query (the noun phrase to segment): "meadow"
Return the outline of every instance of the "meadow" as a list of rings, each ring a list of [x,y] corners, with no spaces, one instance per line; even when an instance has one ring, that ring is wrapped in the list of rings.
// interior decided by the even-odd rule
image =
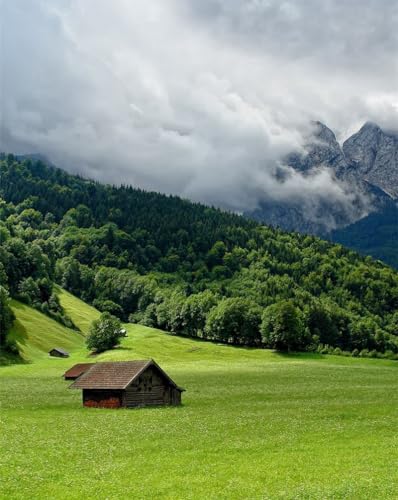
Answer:
[[[154,358],[178,384],[186,388],[181,407],[109,410],[82,408],[80,391],[69,390],[61,374],[74,363],[89,360],[83,335],[69,330],[22,304],[12,302],[17,318],[13,333],[20,345],[25,362],[0,367],[0,497],[5,499],[30,498],[106,499],[143,498],[187,499],[274,499],[345,499],[398,498],[398,363],[393,361],[349,358],[308,354],[283,356],[268,350],[237,348],[168,335],[158,330],[136,325],[127,325],[128,337],[123,340],[121,347],[98,356],[92,361]],[[62,290],[60,296],[63,307],[84,333],[98,312]],[[70,359],[50,359],[46,353],[53,346],[65,347],[71,354]]]

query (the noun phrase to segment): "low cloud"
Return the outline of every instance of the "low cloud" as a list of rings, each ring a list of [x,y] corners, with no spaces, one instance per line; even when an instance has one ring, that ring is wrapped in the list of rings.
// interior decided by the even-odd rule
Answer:
[[[159,1],[127,0],[2,0],[1,149],[19,152],[40,152],[61,167],[105,182],[128,183],[144,188],[175,194],[238,211],[253,210],[263,199],[300,200],[310,208],[321,195],[351,207],[354,196],[325,169],[307,177],[291,171],[283,184],[275,180],[274,173],[287,153],[301,149],[311,119],[319,119],[334,129],[342,139],[369,118],[390,129],[398,128],[398,75],[397,6],[388,1],[307,1],[179,0]]]

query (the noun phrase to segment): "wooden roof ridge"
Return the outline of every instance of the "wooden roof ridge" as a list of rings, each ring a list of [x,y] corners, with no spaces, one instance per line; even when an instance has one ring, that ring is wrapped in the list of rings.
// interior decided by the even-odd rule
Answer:
[[[54,350],[64,354],[70,354],[65,349],[58,347],[54,347],[52,348],[51,348],[49,352],[54,351]]]
[[[91,385],[97,386],[103,383],[105,388],[112,388],[125,389],[150,366],[154,366],[165,378],[172,386],[181,391],[185,390],[179,387],[152,358],[148,360],[114,361],[100,362],[96,363],[87,371],[80,376],[70,387],[74,389],[93,388],[99,388],[97,387],[89,387],[91,378]],[[101,381],[106,375],[107,368],[111,369],[119,364],[127,368],[137,365],[133,368],[133,372],[126,378],[122,376],[121,377],[123,381],[115,382],[114,383],[106,381]],[[95,375],[99,376],[97,380],[95,380]],[[87,380],[87,386],[85,383]]]
[[[90,368],[96,363],[89,362],[87,363],[79,363],[75,364],[67,370],[64,372],[63,376],[72,376],[78,373],[81,373],[80,369],[81,370],[85,370],[83,369],[90,367]]]
[[[123,388],[124,389],[125,389],[150,366],[155,362],[151,359],[149,360],[142,360],[147,362],[146,363],[141,369],[137,371],[131,379]]]

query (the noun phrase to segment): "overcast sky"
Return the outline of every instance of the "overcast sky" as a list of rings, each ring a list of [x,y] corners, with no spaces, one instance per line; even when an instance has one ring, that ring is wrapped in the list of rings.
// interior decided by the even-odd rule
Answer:
[[[324,121],[342,140],[368,120],[398,131],[398,0],[0,0],[1,38],[1,65],[0,149],[17,152],[40,152],[59,166],[103,181],[130,183],[140,187],[172,193],[236,210],[253,209],[262,196],[317,196],[322,190],[337,198],[346,196],[325,172],[307,180],[295,175],[281,189],[270,175],[276,163],[289,150],[300,148],[311,119]]]

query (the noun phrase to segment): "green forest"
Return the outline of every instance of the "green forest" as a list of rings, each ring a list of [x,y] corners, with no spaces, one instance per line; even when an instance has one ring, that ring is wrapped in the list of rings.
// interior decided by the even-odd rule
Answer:
[[[99,309],[126,321],[160,328],[174,334],[236,345],[273,348],[282,351],[312,351],[359,356],[398,358],[398,273],[388,266],[338,245],[313,237],[266,227],[237,215],[178,198],[124,186],[104,185],[72,175],[38,161],[29,160],[19,161],[11,154],[0,157],[0,348],[11,350],[16,349],[6,336],[14,318],[8,304],[10,296],[32,306],[67,326],[77,329],[60,305],[55,285],[59,285]]]
[[[395,201],[387,204],[381,211],[371,213],[366,217],[349,226],[332,232],[331,239],[364,254],[369,255],[386,263],[398,269],[398,207]]]

